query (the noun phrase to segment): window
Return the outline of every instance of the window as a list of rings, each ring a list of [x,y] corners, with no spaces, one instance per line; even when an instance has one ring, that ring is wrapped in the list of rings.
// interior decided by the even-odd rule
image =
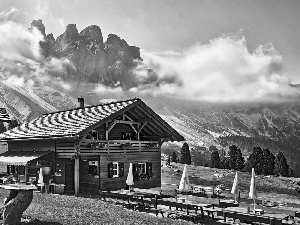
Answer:
[[[89,161],[89,174],[92,175],[98,175],[98,161]]]
[[[146,174],[146,163],[138,163],[138,168],[139,174]]]
[[[119,163],[117,162],[113,162],[113,177],[119,177]]]
[[[128,132],[121,132],[121,140],[132,140],[132,133]]]
[[[7,172],[8,174],[12,174],[16,173],[16,166],[14,165],[7,165]]]
[[[99,131],[97,130],[92,130],[92,137],[97,140],[99,139]]]
[[[112,162],[108,164],[108,176],[109,178],[118,177],[123,177],[124,175],[124,163],[118,162]]]
[[[90,130],[86,137],[86,139],[100,140],[102,137],[102,136],[98,130]]]
[[[17,165],[18,166],[12,165],[8,165],[7,168],[7,173],[10,174],[15,174],[15,173],[19,175],[25,175],[25,166],[19,165],[21,166]]]
[[[144,180],[149,179],[153,176],[152,169],[152,163],[135,163],[137,164],[133,164],[133,173],[134,179],[135,181],[140,180]]]

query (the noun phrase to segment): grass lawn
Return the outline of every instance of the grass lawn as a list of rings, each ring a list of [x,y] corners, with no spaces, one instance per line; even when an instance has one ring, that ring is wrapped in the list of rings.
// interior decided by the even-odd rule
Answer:
[[[23,214],[30,222],[23,222],[23,224],[30,225],[47,225],[54,224],[52,225],[69,224],[86,224],[90,225],[97,224],[167,224],[193,224],[189,222],[178,220],[174,220],[167,218],[156,217],[152,215],[148,215],[147,213],[136,212],[131,210],[124,209],[120,206],[110,204],[97,199],[69,196],[63,195],[43,194],[35,192],[33,200],[31,204]],[[0,189],[1,203],[8,194],[7,190]]]
[[[145,213],[137,212],[130,210],[124,209],[120,206],[113,205],[94,198],[86,198],[63,195],[43,194],[35,192],[33,200],[30,206],[23,214],[31,222],[25,222],[22,224],[33,225],[39,225],[82,224],[173,224],[194,224],[186,221],[157,217]],[[292,180],[299,180],[299,178],[270,177],[258,176],[257,183],[258,197],[264,199],[278,201],[300,203],[299,194],[292,190]],[[200,167],[188,166],[188,171],[190,183],[194,185],[214,186],[220,184],[225,184],[230,190],[235,174],[236,173],[225,170]],[[173,168],[162,167],[162,189],[164,193],[174,193],[175,186],[166,184],[179,184],[183,169],[183,165],[172,163]],[[248,197],[251,175],[250,173],[240,173],[240,186],[242,197]],[[8,191],[0,189],[0,202],[2,203],[4,198],[8,195]],[[226,175],[223,177],[217,177],[212,175],[217,173]],[[205,224],[213,224],[213,221],[209,221]],[[173,171],[179,168],[180,172]],[[225,194],[230,196],[230,193]]]
[[[294,190],[295,186],[292,183],[293,180],[299,181],[299,178],[273,177],[267,177],[258,175],[256,180],[257,182],[257,190],[259,199],[263,199],[281,202],[300,203],[300,193],[298,193]],[[188,170],[189,180],[192,185],[215,186],[221,184],[225,184],[227,188],[231,190],[232,184],[234,179],[235,173],[228,170],[203,167],[188,166]],[[179,184],[184,166],[176,163],[172,163],[173,167],[174,168],[162,167],[162,183],[175,184]],[[241,192],[241,197],[248,198],[249,191],[251,178],[251,173],[239,172],[239,182],[240,180],[239,188]],[[162,184],[162,189],[166,192],[172,192],[175,186],[171,186]],[[213,175],[218,173],[226,175],[223,177],[217,177]],[[224,195],[231,196],[230,191]],[[178,169],[182,172],[173,172]]]

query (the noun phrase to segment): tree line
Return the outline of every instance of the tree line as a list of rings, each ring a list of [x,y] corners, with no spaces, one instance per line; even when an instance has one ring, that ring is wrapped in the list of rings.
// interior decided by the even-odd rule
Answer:
[[[293,172],[288,164],[283,152],[279,151],[275,157],[268,148],[262,149],[259,147],[254,147],[252,151],[247,160],[243,157],[241,150],[235,145],[231,145],[227,154],[221,151],[221,157],[218,150],[214,150],[211,154],[210,167],[215,168],[230,169],[240,171],[245,171],[250,172],[253,167],[255,170],[256,174],[271,175],[278,175],[287,177],[288,176],[293,176]]]
[[[270,175],[289,176],[293,176],[293,171],[288,164],[283,152],[279,151],[276,156],[267,148],[254,147],[252,151],[247,160],[243,157],[241,149],[234,145],[230,145],[228,153],[224,149],[218,150],[214,145],[209,148],[210,152],[211,150],[210,163],[209,167],[214,168],[228,169],[240,171],[251,172],[251,169],[254,168],[257,175]],[[174,150],[168,157],[167,164],[170,165],[170,162],[178,162],[182,164],[186,164],[190,165],[192,163],[192,159],[188,143],[184,143],[181,148],[180,153],[180,158]]]

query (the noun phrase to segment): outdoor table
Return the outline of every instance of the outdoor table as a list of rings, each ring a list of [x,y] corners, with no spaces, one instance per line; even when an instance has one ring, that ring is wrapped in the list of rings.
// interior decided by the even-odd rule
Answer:
[[[33,196],[33,190],[37,190],[37,187],[33,185],[19,184],[7,184],[5,185],[0,185],[0,188],[10,190],[10,192],[9,196],[5,199],[4,204],[5,204],[4,208],[3,217],[3,225],[16,224],[20,224],[21,222],[21,218],[22,214],[28,207],[31,204]]]

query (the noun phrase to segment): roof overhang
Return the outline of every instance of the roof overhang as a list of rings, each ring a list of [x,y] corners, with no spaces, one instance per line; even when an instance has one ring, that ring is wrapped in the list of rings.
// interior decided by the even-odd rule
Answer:
[[[13,138],[1,139],[0,138],[0,142],[17,141],[34,140],[50,140],[54,139],[56,140],[65,139],[63,140],[67,139],[69,140],[74,139],[78,139],[79,137],[79,135],[74,135],[76,136],[54,136],[32,137]]]
[[[51,151],[8,151],[0,155],[0,165],[12,165],[25,166],[28,162],[39,158],[45,155],[52,153]]]

